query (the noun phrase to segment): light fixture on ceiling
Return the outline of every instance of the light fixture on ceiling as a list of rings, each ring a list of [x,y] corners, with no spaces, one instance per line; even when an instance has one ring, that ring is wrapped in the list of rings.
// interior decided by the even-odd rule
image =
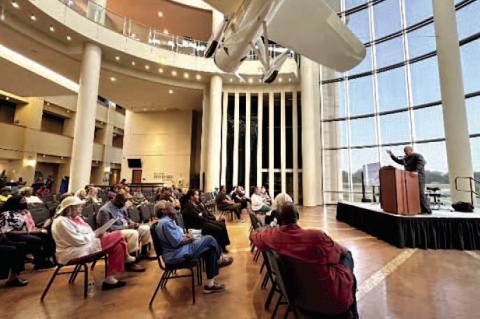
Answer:
[[[147,108],[143,108],[143,111],[147,111]]]
[[[196,77],[197,80],[201,80],[202,78],[200,74],[197,74]]]
[[[17,9],[20,7],[18,3],[16,2],[18,1],[12,0],[11,3],[12,6]]]
[[[184,78],[187,79],[189,78],[189,75],[186,71],[184,74]]]
[[[49,29],[50,32],[55,32],[55,28],[52,26],[50,26]]]
[[[173,94],[175,92],[171,89],[169,89],[168,93],[171,94]]]
[[[230,78],[229,81],[231,84],[233,82],[233,78]]]
[[[249,78],[248,81],[248,83],[253,83],[253,78]]]
[[[37,21],[37,20],[36,16],[32,14],[30,17],[31,20],[33,21]]]
[[[164,29],[163,33],[168,35],[169,33],[170,32],[166,29]]]
[[[163,18],[164,17],[164,13],[162,11],[158,11],[157,15],[159,16],[157,17]]]
[[[5,100],[9,101],[10,99],[11,98],[7,96],[6,95]]]
[[[177,76],[177,72],[178,71],[172,70],[171,74],[173,75],[171,76]]]
[[[131,65],[134,66],[136,65],[136,62],[135,61],[131,61]]]
[[[111,78],[110,76],[110,81],[112,82],[116,82],[117,79],[116,78],[112,76]]]
[[[116,61],[120,61],[120,57],[118,56],[116,56],[115,59]]]
[[[145,65],[145,69],[148,70],[150,69],[150,66],[149,65]]]
[[[159,68],[158,71],[159,73],[163,73],[164,72],[163,68]]]
[[[71,41],[72,39],[70,35],[67,35],[66,38],[68,41]]]
[[[283,82],[283,78],[280,77],[278,80],[279,83],[282,83]]]
[[[290,78],[287,80],[291,83],[292,82],[292,78]]]

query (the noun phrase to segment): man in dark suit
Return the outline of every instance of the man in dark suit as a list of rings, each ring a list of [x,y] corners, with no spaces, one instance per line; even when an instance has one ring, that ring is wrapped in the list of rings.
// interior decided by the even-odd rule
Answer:
[[[405,157],[397,157],[389,150],[386,151],[390,156],[392,160],[401,165],[403,165],[406,171],[415,172],[418,174],[419,184],[420,198],[421,210],[422,214],[432,214],[432,213],[427,196],[425,194],[425,172],[424,168],[426,164],[426,162],[424,158],[421,154],[415,153],[411,146],[405,146],[404,151]]]

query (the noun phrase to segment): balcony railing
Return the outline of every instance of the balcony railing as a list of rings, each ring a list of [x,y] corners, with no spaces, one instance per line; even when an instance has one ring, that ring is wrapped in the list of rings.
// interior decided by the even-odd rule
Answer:
[[[197,40],[187,37],[170,34],[165,31],[156,29],[133,20],[127,17],[119,15],[99,5],[92,0],[58,0],[74,11],[92,21],[124,36],[150,45],[156,47],[183,54],[200,57],[204,56],[207,45],[206,41]],[[269,55],[274,58],[289,49],[284,48],[274,44],[269,45]],[[259,59],[252,49],[246,60],[254,61]],[[294,53],[290,50],[290,57],[296,58]]]

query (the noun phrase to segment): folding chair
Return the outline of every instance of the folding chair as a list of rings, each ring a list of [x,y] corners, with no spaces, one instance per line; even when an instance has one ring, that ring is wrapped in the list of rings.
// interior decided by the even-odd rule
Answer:
[[[157,294],[160,287],[165,288],[168,280],[176,278],[184,278],[189,277],[191,278],[192,298],[192,304],[195,304],[195,287],[194,268],[197,267],[197,280],[200,286],[202,281],[201,262],[198,260],[192,260],[180,263],[172,264],[162,262],[163,249],[160,240],[157,235],[156,230],[157,223],[151,225],[150,230],[152,239],[157,256],[157,260],[160,268],[163,270],[163,274],[151,298],[149,305],[151,307],[155,299]],[[189,275],[177,275],[175,271],[182,270],[187,270],[191,271]]]

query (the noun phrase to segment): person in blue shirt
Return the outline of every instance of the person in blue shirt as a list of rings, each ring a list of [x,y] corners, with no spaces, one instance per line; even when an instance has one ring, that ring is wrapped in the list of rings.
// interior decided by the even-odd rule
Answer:
[[[156,226],[155,230],[163,250],[163,258],[166,263],[172,264],[184,262],[193,259],[203,258],[206,263],[207,282],[202,291],[207,294],[221,292],[225,291],[225,285],[216,282],[215,278],[219,273],[219,268],[230,265],[234,259],[227,257],[222,257],[221,250],[216,240],[210,234],[199,239],[195,239],[189,234],[184,234],[184,230],[175,223],[176,211],[172,203],[161,201],[156,204],[155,209],[157,216],[159,220]]]

